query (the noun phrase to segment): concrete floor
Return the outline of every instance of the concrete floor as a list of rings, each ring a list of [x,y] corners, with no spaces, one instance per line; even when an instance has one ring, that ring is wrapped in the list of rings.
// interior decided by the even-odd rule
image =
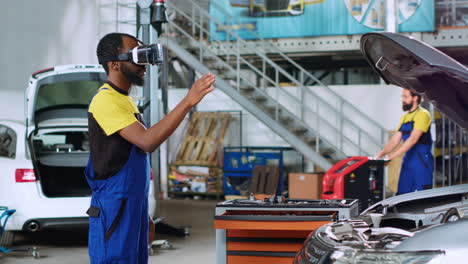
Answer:
[[[213,219],[216,201],[192,200],[167,200],[160,202],[161,206],[161,215],[166,217],[165,222],[174,226],[190,226],[190,236],[185,238],[170,237],[166,236],[158,237],[158,239],[163,239],[167,238],[173,245],[174,249],[159,249],[155,256],[150,256],[149,263],[169,263],[173,264],[200,263],[208,264],[215,263],[215,232],[213,226]],[[40,249],[41,259],[35,259],[26,253],[20,252],[11,253],[7,255],[0,255],[0,264],[7,264],[17,263],[26,264],[61,264],[65,263],[70,264],[78,264],[89,263],[87,248],[87,230],[69,230],[59,232],[55,231],[43,232],[32,235],[21,235],[17,237],[16,244],[20,247],[28,247],[35,246]]]

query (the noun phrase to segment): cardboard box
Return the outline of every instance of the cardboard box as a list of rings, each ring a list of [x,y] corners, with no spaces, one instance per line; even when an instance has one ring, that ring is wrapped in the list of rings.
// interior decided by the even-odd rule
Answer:
[[[322,191],[322,180],[325,173],[316,172],[318,173],[289,173],[289,198],[296,199],[320,199]]]

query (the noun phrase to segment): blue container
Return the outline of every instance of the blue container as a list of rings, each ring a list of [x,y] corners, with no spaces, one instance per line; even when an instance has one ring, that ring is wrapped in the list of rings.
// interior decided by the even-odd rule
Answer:
[[[224,147],[223,178],[223,190],[225,195],[238,195],[241,193],[228,183],[228,177],[242,177],[251,178],[253,175],[253,170],[256,165],[264,165],[277,166],[279,169],[279,179],[277,191],[277,195],[281,195],[283,188],[284,171],[283,164],[283,151],[287,150],[291,150],[291,148],[277,147]]]

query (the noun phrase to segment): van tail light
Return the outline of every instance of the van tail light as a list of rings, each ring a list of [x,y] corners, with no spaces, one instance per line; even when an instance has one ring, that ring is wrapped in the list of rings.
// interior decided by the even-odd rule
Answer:
[[[31,182],[35,182],[36,180],[34,169],[16,169],[15,176],[16,182],[18,183]]]
[[[154,180],[154,175],[152,169],[150,169],[150,180]]]

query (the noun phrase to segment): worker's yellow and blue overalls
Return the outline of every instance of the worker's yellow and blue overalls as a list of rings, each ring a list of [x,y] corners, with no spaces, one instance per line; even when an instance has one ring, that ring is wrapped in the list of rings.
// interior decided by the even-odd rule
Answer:
[[[88,113],[91,154],[85,173],[86,178],[92,190],[91,206],[86,213],[90,216],[89,231],[89,252],[91,264],[139,264],[148,262],[148,229],[149,215],[148,210],[149,172],[149,160],[148,155],[124,139],[116,132],[140,119],[138,110],[127,94],[110,83],[106,83],[98,92],[91,101]]]
[[[414,128],[422,131],[423,133],[416,144],[411,149],[407,151],[403,159],[398,186],[398,194],[402,194],[432,188],[433,179],[434,162],[432,152],[432,140],[430,132],[431,118],[429,112],[422,107],[418,107],[415,111],[407,113],[401,118],[399,130],[402,134],[403,141],[406,141],[410,136]]]

